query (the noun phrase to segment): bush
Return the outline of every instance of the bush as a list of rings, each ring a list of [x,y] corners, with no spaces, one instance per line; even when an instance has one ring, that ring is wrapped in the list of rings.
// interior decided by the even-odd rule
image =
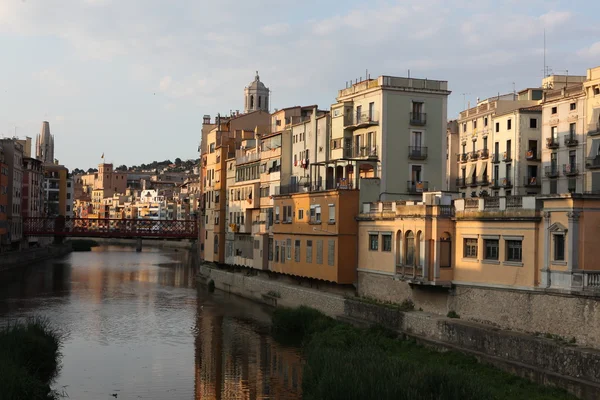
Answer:
[[[38,318],[8,325],[0,330],[0,384],[2,398],[11,399],[56,399],[56,394],[51,391],[49,386],[59,371],[60,350],[62,335],[51,327],[47,320]]]
[[[456,313],[456,312],[452,310],[447,313],[447,317],[450,318],[460,318],[460,315]]]
[[[214,292],[215,290],[215,284],[214,280],[211,279],[208,283],[208,291],[210,292]]]

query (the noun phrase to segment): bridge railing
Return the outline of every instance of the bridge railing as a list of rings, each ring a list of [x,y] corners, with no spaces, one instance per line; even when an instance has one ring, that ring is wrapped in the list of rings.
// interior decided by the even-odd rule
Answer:
[[[198,233],[197,220],[158,220],[136,219],[108,219],[74,218],[36,217],[31,217],[23,219],[23,234],[30,236],[42,236],[46,235],[61,236],[93,236],[116,237],[154,237],[177,238],[196,238]]]

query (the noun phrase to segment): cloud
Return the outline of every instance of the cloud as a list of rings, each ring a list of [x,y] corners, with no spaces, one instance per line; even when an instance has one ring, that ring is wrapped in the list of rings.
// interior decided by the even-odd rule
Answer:
[[[592,59],[597,62],[598,58],[600,58],[600,41],[598,41],[587,47],[579,50],[577,53],[578,56],[588,59]]]
[[[274,23],[276,24],[266,25],[260,28],[261,31],[264,35],[269,36],[280,36],[285,34],[289,32],[290,30],[290,25],[287,23]]]
[[[159,83],[159,90],[164,92],[168,90],[171,87],[172,83],[172,77],[170,76],[166,76],[162,78]]]

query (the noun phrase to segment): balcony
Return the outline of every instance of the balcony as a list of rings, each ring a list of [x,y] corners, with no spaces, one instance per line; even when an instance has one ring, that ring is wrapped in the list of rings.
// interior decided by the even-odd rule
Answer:
[[[240,165],[256,161],[259,161],[261,158],[261,154],[257,152],[242,155],[241,156],[242,152],[239,152],[240,155],[236,157],[236,165]]]
[[[411,112],[410,115],[410,124],[414,126],[422,126],[426,125],[426,113],[416,112]]]
[[[472,178],[467,178],[467,185],[471,187],[476,187],[478,186],[478,182],[476,178],[477,177],[470,177]]]
[[[488,186],[490,183],[489,177],[486,175],[485,175],[477,180],[478,185],[483,186]]]
[[[537,150],[538,149],[531,149],[526,152],[526,159],[529,161],[540,161],[540,156]]]
[[[552,165],[550,166],[546,166],[545,169],[545,176],[548,178],[557,178],[559,175],[558,166],[556,165]]]
[[[600,122],[598,122],[594,125],[591,125],[593,126],[589,129],[588,134],[590,136],[595,136],[600,135]]]
[[[593,158],[588,158],[586,162],[586,167],[589,169],[599,169],[600,167],[600,155],[597,156]]]
[[[502,188],[510,188],[514,185],[513,184],[510,178],[503,178],[500,183]]]
[[[484,159],[488,159],[489,157],[489,149],[483,149],[479,151],[479,158],[483,160]]]
[[[457,154],[457,161],[461,163],[466,163],[468,159],[468,157],[467,153]]]
[[[494,153],[492,156],[492,163],[496,164],[499,163],[500,163],[500,158],[498,153]]]
[[[352,130],[370,126],[378,124],[379,119],[378,113],[374,111],[368,111],[364,112],[355,112],[349,115],[346,115],[344,120],[346,129]]]
[[[574,133],[570,133],[564,137],[564,142],[565,146],[569,147],[573,147],[578,145],[578,139],[577,141],[576,136]]]
[[[479,152],[475,151],[468,153],[468,157],[469,161],[473,161],[478,159],[479,157]]]
[[[504,162],[508,162],[512,161],[512,157],[511,152],[504,152],[502,157],[502,161]]]
[[[493,189],[499,189],[500,187],[500,180],[497,178],[493,178],[490,183],[490,188]]]
[[[378,159],[378,146],[352,146],[344,148],[344,158],[349,159]]]
[[[575,176],[579,174],[578,166],[576,164],[570,163],[568,164],[563,164],[563,175],[566,176]]]
[[[465,188],[467,187],[466,178],[457,178],[456,181],[456,186],[460,188]]]
[[[427,147],[415,146],[409,146],[409,159],[414,160],[425,160],[427,157]]]
[[[524,176],[523,180],[524,184],[525,187],[536,188],[540,187],[541,183],[540,182],[536,176]]]
[[[552,137],[546,139],[546,147],[549,149],[555,149],[559,148],[559,143],[557,138],[552,138]]]
[[[410,193],[420,193],[428,191],[428,181],[407,181],[407,192]]]

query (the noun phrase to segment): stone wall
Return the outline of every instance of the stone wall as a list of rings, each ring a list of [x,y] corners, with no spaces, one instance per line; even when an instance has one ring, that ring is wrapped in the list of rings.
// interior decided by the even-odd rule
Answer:
[[[289,284],[277,279],[269,279],[267,275],[249,276],[242,273],[234,273],[217,269],[207,265],[200,265],[199,270],[199,279],[205,283],[213,280],[217,289],[274,306],[295,307],[303,305],[314,308],[328,315],[335,317],[344,313],[344,297],[317,290]],[[269,293],[277,295],[269,295]]]
[[[573,294],[564,294],[546,291],[531,291],[459,285],[451,289],[416,285],[412,287],[404,281],[394,279],[390,276],[359,272],[358,279],[358,291],[360,296],[397,303],[409,298],[413,300],[417,309],[444,316],[451,310],[459,314],[462,319],[520,332],[557,335],[569,340],[573,337],[580,344],[600,349],[600,302],[598,298]]]
[[[171,248],[175,248],[196,249],[196,241],[188,240],[175,240],[153,239],[142,239],[142,246],[152,247]],[[84,239],[88,239],[93,240],[100,244],[105,245],[113,245],[132,246],[136,246],[137,243],[137,239],[130,239],[108,238],[97,238],[93,237],[91,238],[81,238]]]
[[[0,253],[0,270],[15,268],[40,261],[48,259],[60,257],[70,253],[72,249],[68,243],[63,245],[54,245],[38,248],[33,248],[17,251],[13,251],[2,253]]]

